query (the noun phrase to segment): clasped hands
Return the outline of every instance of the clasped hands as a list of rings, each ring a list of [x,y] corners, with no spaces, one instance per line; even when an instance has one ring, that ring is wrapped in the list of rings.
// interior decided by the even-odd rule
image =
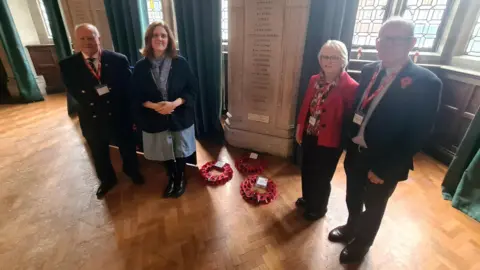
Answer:
[[[176,106],[175,102],[165,101],[159,102],[153,103],[155,102],[146,101],[148,102],[143,103],[143,106],[150,109],[154,110],[158,113],[163,115],[167,115],[172,114],[174,110],[177,106]]]
[[[383,184],[384,182],[384,180],[383,180],[374,173],[371,171],[368,172],[368,177],[369,181],[373,184]]]

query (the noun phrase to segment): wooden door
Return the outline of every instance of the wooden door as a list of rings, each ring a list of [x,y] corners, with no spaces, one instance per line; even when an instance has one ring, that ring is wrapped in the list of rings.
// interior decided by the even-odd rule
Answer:
[[[62,81],[60,70],[58,63],[58,57],[57,57],[54,45],[32,45],[27,47],[35,69],[37,75],[42,75],[46,82],[46,90],[47,94],[51,94],[56,93],[65,92],[65,88]]]

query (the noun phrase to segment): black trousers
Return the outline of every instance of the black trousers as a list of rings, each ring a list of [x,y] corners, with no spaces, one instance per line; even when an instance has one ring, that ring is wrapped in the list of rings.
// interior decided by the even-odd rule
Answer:
[[[331,185],[330,183],[335,172],[338,161],[342,153],[342,148],[333,148],[318,146],[318,137],[304,134],[302,141],[302,146],[303,152],[301,168],[302,178],[302,196],[306,203],[306,209],[308,212],[321,214],[326,212],[331,189]]]
[[[369,181],[368,174],[371,168],[369,158],[368,149],[360,150],[357,144],[350,143],[348,147],[344,164],[347,177],[347,184],[346,201],[349,214],[347,225],[350,229],[354,231],[355,238],[366,245],[372,245],[380,226],[389,198],[393,193],[397,185],[398,181],[386,181],[382,184],[374,184]],[[365,204],[365,211],[362,210]]]
[[[87,136],[86,139],[91,152],[97,176],[102,184],[106,184],[115,183],[117,180],[115,172],[112,165],[110,156],[109,145],[113,143],[118,146],[123,162],[123,171],[128,174],[135,174],[139,172],[139,166],[136,151],[136,147],[133,132],[128,129],[123,129],[120,131],[111,127],[107,130],[105,130],[97,136]]]

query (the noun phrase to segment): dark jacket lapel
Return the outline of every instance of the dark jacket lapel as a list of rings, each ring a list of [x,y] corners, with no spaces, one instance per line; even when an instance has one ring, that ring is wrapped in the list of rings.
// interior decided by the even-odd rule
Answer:
[[[379,107],[382,103],[386,104],[390,104],[390,102],[400,102],[402,98],[406,98],[405,93],[411,85],[402,89],[402,79],[409,77],[412,79],[412,84],[416,83],[415,82],[415,73],[414,75],[415,66],[411,60],[409,60],[405,67],[401,70],[394,80],[388,88],[387,91],[382,99],[379,104]]]

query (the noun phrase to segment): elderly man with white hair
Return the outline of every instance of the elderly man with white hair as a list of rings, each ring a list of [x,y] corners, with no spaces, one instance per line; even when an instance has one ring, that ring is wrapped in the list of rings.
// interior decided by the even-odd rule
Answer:
[[[79,117],[81,129],[89,147],[97,175],[101,183],[96,194],[99,199],[115,186],[117,182],[116,174],[112,166],[109,153],[109,143],[114,142],[119,148],[123,163],[123,171],[132,179],[135,184],[142,184],[144,180],[139,171],[135,142],[132,127],[133,123],[130,111],[131,106],[128,95],[131,75],[129,62],[124,55],[102,49],[100,43],[100,35],[96,27],[90,24],[81,24],[75,28],[75,45],[81,51],[59,62],[64,82],[68,91],[79,104]]]
[[[330,231],[329,240],[333,242],[342,242],[346,244],[340,256],[340,263],[359,263],[364,257],[373,243],[378,231],[389,199],[399,182],[408,178],[409,170],[413,170],[413,156],[422,149],[429,136],[434,124],[442,89],[442,83],[437,76],[428,70],[413,63],[409,57],[409,52],[415,47],[414,24],[399,17],[395,17],[384,23],[379,33],[376,44],[380,61],[365,66],[362,71],[353,113],[350,118],[346,133],[349,141],[344,165],[347,176],[347,188],[346,201],[349,214],[347,223]]]

